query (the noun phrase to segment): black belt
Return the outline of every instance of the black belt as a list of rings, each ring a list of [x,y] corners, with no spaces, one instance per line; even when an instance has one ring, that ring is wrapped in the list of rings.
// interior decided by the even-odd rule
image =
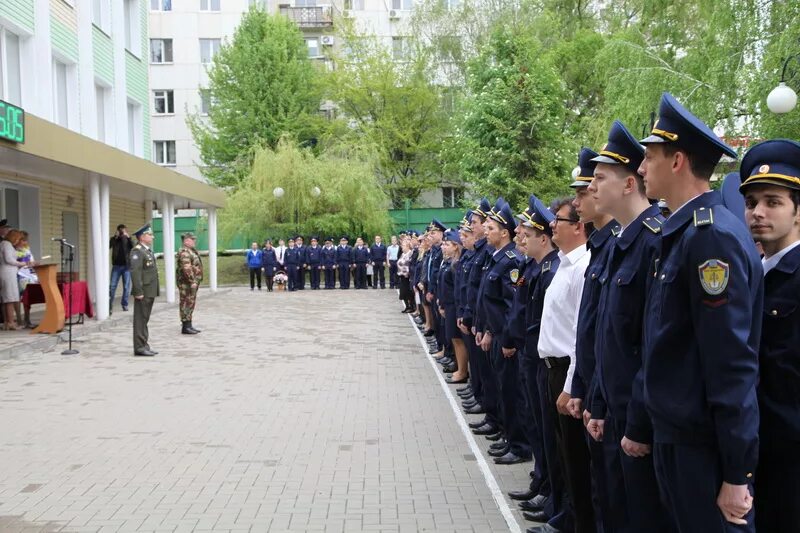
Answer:
[[[550,369],[567,366],[568,367],[570,363],[570,357],[547,357],[543,358],[544,363],[547,368]]]

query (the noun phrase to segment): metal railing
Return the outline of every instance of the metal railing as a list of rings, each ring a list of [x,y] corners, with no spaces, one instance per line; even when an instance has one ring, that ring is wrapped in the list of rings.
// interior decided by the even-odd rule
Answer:
[[[301,28],[321,28],[333,26],[333,19],[331,6],[294,7],[282,5],[279,10],[280,13],[297,24]]]

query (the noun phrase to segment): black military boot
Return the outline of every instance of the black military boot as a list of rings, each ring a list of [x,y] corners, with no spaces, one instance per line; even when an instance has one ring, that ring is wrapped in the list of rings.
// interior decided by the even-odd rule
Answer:
[[[198,333],[197,331],[192,329],[191,327],[191,323],[188,321],[183,321],[182,324],[182,329],[181,333],[184,334],[194,334]]]
[[[200,333],[201,331],[201,330],[194,328],[194,327],[191,319],[189,322],[189,328],[196,333]]]

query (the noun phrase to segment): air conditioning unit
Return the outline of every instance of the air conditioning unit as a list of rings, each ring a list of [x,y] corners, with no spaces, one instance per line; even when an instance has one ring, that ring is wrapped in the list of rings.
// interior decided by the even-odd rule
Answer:
[[[326,35],[325,35],[321,37],[321,44],[324,46],[333,46],[334,44],[334,36]]]
[[[353,15],[351,10],[343,10],[342,12],[342,16],[345,18],[353,18]]]
[[[393,9],[389,11],[389,18],[393,20],[396,20],[401,18],[401,12],[398,10]]]

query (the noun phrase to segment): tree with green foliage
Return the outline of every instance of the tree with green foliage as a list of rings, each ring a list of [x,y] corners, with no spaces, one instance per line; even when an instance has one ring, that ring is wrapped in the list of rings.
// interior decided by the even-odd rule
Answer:
[[[391,228],[387,209],[387,198],[378,185],[373,154],[354,148],[339,147],[337,151],[329,150],[315,156],[309,149],[300,148],[293,139],[283,138],[275,148],[256,148],[252,170],[229,195],[226,208],[220,214],[220,230],[225,239],[242,234],[252,240],[283,237],[298,233],[303,235],[336,236],[346,234],[352,237],[385,234]]]
[[[448,119],[441,88],[436,85],[432,59],[425,49],[411,36],[395,42],[393,49],[376,37],[360,33],[350,24],[343,22],[339,27],[339,38],[346,43],[341,54],[335,57],[336,68],[328,77],[328,94],[352,126],[345,142],[364,144],[377,154],[375,171],[382,187],[396,208],[401,207],[405,200],[415,201],[424,190],[440,185],[442,180],[439,152],[441,141],[447,130]]]
[[[262,146],[275,147],[283,135],[290,134],[302,143],[314,143],[326,125],[318,114],[321,97],[321,88],[318,70],[308,58],[307,47],[296,24],[281,15],[272,15],[252,7],[243,17],[231,41],[223,43],[208,72],[209,78],[208,96],[211,103],[207,117],[195,113],[188,120],[194,139],[200,150],[203,173],[210,182],[219,186],[235,186],[249,171],[256,148]]]

